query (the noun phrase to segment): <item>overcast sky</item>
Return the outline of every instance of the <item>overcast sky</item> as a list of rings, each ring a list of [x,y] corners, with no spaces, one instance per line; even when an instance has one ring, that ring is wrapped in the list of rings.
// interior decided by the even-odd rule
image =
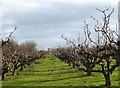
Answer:
[[[37,47],[38,49],[42,49],[53,48],[62,47],[66,45],[66,43],[61,37],[62,34],[64,34],[64,36],[72,40],[73,39],[77,39],[78,35],[78,31],[80,32],[81,36],[81,41],[82,39],[83,30],[84,24],[84,20],[91,24],[95,25],[90,17],[92,16],[98,19],[101,19],[102,15],[100,12],[96,10],[96,8],[103,9],[110,6],[110,7],[115,9],[111,19],[111,27],[113,27],[116,25],[117,21],[117,1],[119,0],[100,0],[100,2],[97,1],[99,0],[89,0],[89,2],[86,0],[68,0],[58,0],[52,1],[48,0],[44,0],[44,2],[41,0],[3,0],[1,4],[1,6],[0,11],[2,8],[2,17],[0,13],[0,15],[2,18],[2,31],[3,37],[7,36],[14,28],[15,25],[17,25],[17,29],[13,35],[13,38],[19,42],[17,43],[21,43],[27,40],[27,41],[32,40],[36,42],[37,43]],[[1,17],[0,19],[1,21]],[[1,28],[1,24],[0,26]],[[1,33],[1,29],[0,31]]]

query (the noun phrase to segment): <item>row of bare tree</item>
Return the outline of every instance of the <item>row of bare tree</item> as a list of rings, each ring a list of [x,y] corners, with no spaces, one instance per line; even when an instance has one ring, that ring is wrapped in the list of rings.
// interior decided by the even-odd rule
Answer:
[[[43,58],[46,53],[46,51],[38,51],[36,48],[36,43],[33,41],[27,41],[24,43],[19,44],[15,41],[12,39],[11,38],[12,33],[17,29],[15,28],[16,29],[12,32],[10,34],[4,41],[2,38],[1,48],[2,46],[2,80],[4,81],[6,73],[11,72],[12,75],[16,75],[16,70],[18,74],[18,71],[23,71],[25,67],[30,65],[33,62],[38,59]]]
[[[116,68],[120,66],[120,41],[118,41],[118,38],[119,36],[117,32],[117,28],[114,30],[110,28],[110,18],[114,10],[115,9],[110,10],[110,8],[106,8],[105,10],[96,9],[99,10],[103,15],[102,22],[99,21],[95,18],[91,17],[96,23],[93,28],[94,28],[94,33],[90,31],[90,29],[89,25],[85,20],[84,23],[85,23],[84,30],[84,40],[82,43],[76,44],[73,42],[69,40],[62,35],[61,37],[67,42],[68,46],[67,48],[61,48],[55,49],[51,51],[50,52],[59,58],[59,59],[64,61],[70,65],[74,66],[73,67],[83,71],[87,72],[87,75],[90,76],[92,75],[92,72],[101,72],[103,75],[106,81],[105,82],[106,86],[110,86],[111,84],[111,76],[113,72],[115,69]],[[2,59],[2,80],[4,80],[5,76],[6,73],[11,72],[12,72],[12,75],[15,75],[16,71],[23,71],[23,70],[26,66],[31,64],[34,61],[43,57],[46,53],[46,51],[38,51],[36,48],[36,44],[33,42],[32,41],[19,44],[15,41],[11,39],[11,36],[16,29],[16,26],[15,29],[12,33],[11,31],[10,35],[4,40],[1,40],[2,42],[0,46],[0,49],[2,46],[2,54],[3,52]],[[96,65],[102,66],[101,67],[101,69],[97,70],[94,69]],[[93,38],[91,36],[92,33],[96,35],[97,40],[96,40]],[[80,37],[78,37],[78,40],[80,40]]]
[[[120,42],[118,38],[119,38],[118,32],[117,28],[113,30],[113,29],[110,28],[110,18],[114,10],[114,9],[107,8],[104,10],[96,9],[99,11],[103,14],[102,21],[102,22],[99,21],[95,18],[91,17],[96,23],[93,28],[94,28],[94,32],[92,31],[91,33],[89,25],[85,20],[84,23],[85,23],[84,30],[84,39],[85,39],[82,43],[76,44],[73,42],[69,40],[62,35],[61,37],[67,42],[68,47],[66,48],[59,48],[55,50],[52,51],[53,54],[59,58],[59,59],[64,61],[70,65],[71,65],[75,68],[78,68],[79,70],[83,70],[88,73],[86,74],[89,76],[93,75],[92,74],[92,72],[101,72],[103,75],[105,79],[105,84],[106,86],[110,86],[111,84],[111,76],[113,72],[115,69],[116,68],[120,66]],[[96,65],[98,65],[102,68],[98,70],[96,70],[94,69]],[[94,35],[94,37],[98,38],[96,40],[92,37],[91,36],[92,32]],[[80,40],[80,37],[78,37],[78,40]],[[95,36],[96,35],[98,36]],[[56,52],[53,52],[54,51]]]

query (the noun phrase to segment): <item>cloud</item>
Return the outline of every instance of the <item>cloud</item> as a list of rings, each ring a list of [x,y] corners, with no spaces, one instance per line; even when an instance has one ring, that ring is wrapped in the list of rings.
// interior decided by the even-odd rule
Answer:
[[[61,2],[41,2],[30,0],[31,1],[25,0],[9,0],[11,1],[5,0],[2,5],[3,5],[3,24],[2,22],[3,28],[3,32],[5,36],[6,34],[6,32],[11,32],[8,30],[14,29],[15,24],[16,25],[19,27],[13,35],[20,43],[27,40],[33,40],[37,43],[39,48],[43,49],[57,47],[59,44],[64,45],[65,45],[65,41],[60,37],[62,33],[63,34],[66,36],[72,38],[70,39],[77,38],[77,31],[80,31],[82,35],[83,33],[83,25],[84,27],[83,20],[85,20],[91,24],[94,22],[90,21],[90,16],[96,17],[97,19],[101,19],[100,13],[95,9],[98,8],[103,9],[109,4],[104,3],[99,3],[87,4],[87,1],[86,4],[77,3]],[[117,17],[113,16],[114,17],[113,21],[115,22],[116,18]],[[116,8],[117,7],[113,5],[113,6],[114,7]],[[118,12],[115,12],[115,16],[116,14]],[[109,5],[111,5],[112,5],[110,2]]]

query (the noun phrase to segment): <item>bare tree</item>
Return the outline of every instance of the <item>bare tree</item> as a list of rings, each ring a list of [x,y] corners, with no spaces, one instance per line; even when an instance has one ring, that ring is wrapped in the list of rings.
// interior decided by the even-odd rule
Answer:
[[[98,40],[97,42],[91,38],[91,33],[88,27],[88,25],[86,22],[85,24],[87,32],[88,37],[91,42],[96,46],[97,46],[97,53],[95,52],[98,58],[100,58],[100,60],[98,62],[99,65],[101,65],[101,72],[102,72],[104,77],[106,81],[106,83],[105,81],[106,86],[110,86],[111,84],[111,76],[116,67],[119,67],[120,65],[119,46],[120,48],[119,40],[118,42],[115,38],[115,34],[117,37],[118,35],[116,30],[112,30],[110,27],[110,18],[114,10],[113,8],[110,12],[107,12],[111,9],[110,8],[106,8],[105,10],[96,9],[99,10],[103,15],[103,22],[99,22],[99,21],[92,17],[95,22],[96,20],[96,25],[94,27],[95,31],[98,35]],[[111,66],[111,64],[114,59],[117,62],[113,63],[115,64]],[[95,55],[94,53],[93,55]],[[106,65],[105,63],[106,61]]]
[[[76,64],[78,68],[80,70],[85,70],[83,71],[87,72],[87,76],[91,76],[92,74],[92,72],[100,72],[100,70],[94,70],[92,69],[96,66],[97,60],[98,57],[95,55],[94,55],[97,50],[96,47],[92,48],[94,47],[90,47],[88,42],[87,41],[87,36],[86,35],[87,35],[85,31],[85,39],[84,42],[78,45],[78,46],[73,42],[69,40],[62,35],[62,39],[63,38],[69,43],[67,44],[72,43],[70,44],[74,46],[70,48],[72,48],[73,49],[68,48],[69,50],[67,51],[70,51],[65,53],[69,53],[68,56],[74,58],[74,62],[76,62],[75,66]],[[84,65],[85,69],[83,67]]]
[[[23,71],[26,66],[31,64],[34,61],[43,57],[46,53],[47,52],[42,51],[38,51],[36,48],[36,43],[33,41],[26,41],[25,43],[19,44],[15,41],[12,38],[11,40],[11,36],[16,29],[16,26],[14,30],[14,31],[10,33],[8,37],[4,40],[2,38],[1,42],[2,41],[1,45],[2,47],[2,54],[3,52],[2,59],[2,80],[4,81],[6,73],[11,72],[12,72],[12,75],[14,75],[20,71]]]
[[[9,65],[11,60],[9,58],[8,60],[9,54],[6,54],[6,56],[3,52],[0,53],[3,53],[2,56],[2,80],[4,80],[5,76],[5,75],[10,69],[10,65]],[[1,44],[0,42],[0,48],[3,49],[4,46],[7,45],[7,44],[10,40],[13,33],[16,31],[17,27],[14,28],[14,29],[5,40],[3,39],[0,40]],[[4,50],[6,51],[8,50],[6,49]],[[7,48],[8,48],[8,47],[7,46]],[[2,50],[2,51],[3,51],[3,50]]]
[[[80,62],[87,68],[82,70],[86,71],[89,76],[91,75],[91,72],[101,72],[103,75],[105,79],[105,84],[106,86],[110,86],[111,84],[111,76],[113,72],[115,69],[116,68],[120,66],[120,41],[117,41],[119,40],[115,38],[115,36],[119,37],[117,32],[117,28],[113,30],[110,27],[110,18],[112,14],[114,11],[114,9],[110,10],[110,7],[104,10],[96,9],[99,11],[103,14],[102,21],[102,22],[93,17],[90,17],[97,23],[94,25],[94,29],[97,36],[97,40],[94,40],[91,36],[92,33],[94,33],[90,31],[89,24],[88,25],[86,21],[83,22],[85,23],[84,30],[85,40],[80,44],[78,46],[73,42],[69,40],[62,35],[62,37],[65,41],[66,39],[67,44],[72,45],[73,51],[68,52],[72,55],[69,55],[70,57],[79,58]],[[93,69],[96,65],[97,64],[101,66],[101,70],[93,70]],[[115,61],[114,65],[111,65],[112,62],[114,62]],[[76,53],[73,52],[77,51]],[[75,48],[75,51],[74,50]]]
[[[1,43],[2,42],[0,46],[2,47],[3,46],[10,41],[10,39],[13,33],[16,31],[17,27],[14,28],[14,29],[5,40],[3,39],[1,39]]]

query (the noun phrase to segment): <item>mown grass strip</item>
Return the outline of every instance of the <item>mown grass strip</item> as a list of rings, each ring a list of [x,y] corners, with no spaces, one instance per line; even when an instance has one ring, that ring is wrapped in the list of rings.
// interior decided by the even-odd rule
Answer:
[[[68,66],[68,64],[67,64],[62,61],[61,61],[57,58],[51,55],[47,55],[45,59],[41,59],[36,61],[26,68],[25,69],[23,72],[19,72],[19,75],[11,76],[9,72],[7,75],[8,75],[3,83],[2,82],[3,88],[6,86],[18,86],[15,88],[19,88],[19,86],[30,88],[28,87],[33,86],[33,88],[35,88],[35,86],[45,86],[49,87],[62,86],[62,88],[66,86],[79,86],[83,87],[88,86],[103,86],[105,82],[105,80],[102,74],[94,72],[92,76],[86,76],[86,73],[82,71],[80,71],[74,68],[71,67],[73,66]],[[118,80],[118,74],[119,76],[118,69],[116,69],[113,74],[112,77],[112,86],[118,86],[118,83],[120,80]],[[99,69],[99,66],[95,67],[98,69]],[[16,87],[11,87],[14,88]]]

